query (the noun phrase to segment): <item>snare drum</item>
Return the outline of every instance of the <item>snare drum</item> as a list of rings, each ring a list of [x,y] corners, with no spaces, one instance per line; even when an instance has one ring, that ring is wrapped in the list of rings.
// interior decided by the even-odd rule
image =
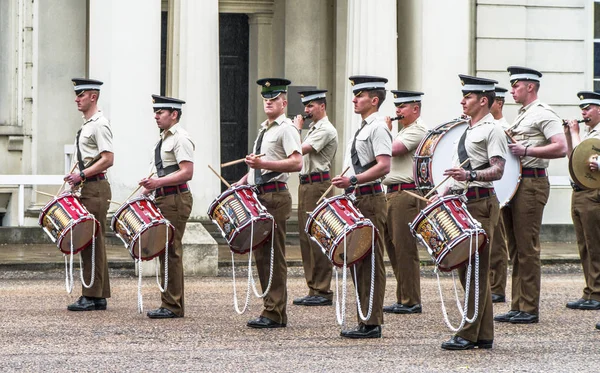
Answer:
[[[378,231],[371,221],[363,216],[361,212],[356,208],[347,196],[342,195],[329,198],[320,203],[309,216],[306,224],[305,231],[319,246],[323,252],[335,266],[340,267],[344,266],[344,243],[346,246],[346,264],[350,266],[361,260],[371,252],[372,244],[378,240]]]
[[[56,197],[45,206],[42,210],[39,218],[38,223],[57,246],[62,253],[67,254],[71,254],[71,243],[73,247],[73,255],[89,246],[100,232],[100,223],[87,210],[81,203],[78,197],[70,192],[68,192]]]
[[[488,240],[486,232],[481,228],[481,224],[470,215],[464,203],[464,197],[460,196],[450,195],[441,198],[421,211],[410,225],[410,230],[420,241],[426,247],[436,266],[443,271],[450,271],[464,264],[475,251],[471,249],[471,241],[474,246],[477,239],[479,244],[477,251],[481,250],[486,245]]]
[[[435,127],[425,136],[416,150],[413,171],[416,189],[421,191],[424,195],[445,179],[444,171],[453,167],[451,155],[455,153],[457,144],[468,125],[468,119],[457,119]],[[520,158],[512,154],[507,147],[506,152],[504,173],[502,178],[493,182],[494,186],[501,208],[508,204],[516,192],[521,180],[521,165]]]
[[[252,245],[253,250],[261,245],[271,237],[273,225],[273,217],[260,202],[255,192],[254,188],[248,185],[239,185],[228,189],[216,198],[209,207],[208,211],[208,215],[218,227],[222,235],[226,240],[232,252],[242,254],[250,251]]]
[[[111,228],[127,247],[132,258],[144,261],[150,260],[159,255],[165,250],[168,236],[168,244],[171,245],[174,238],[174,227],[162,214],[150,197],[142,195],[127,201],[115,212],[111,221]]]

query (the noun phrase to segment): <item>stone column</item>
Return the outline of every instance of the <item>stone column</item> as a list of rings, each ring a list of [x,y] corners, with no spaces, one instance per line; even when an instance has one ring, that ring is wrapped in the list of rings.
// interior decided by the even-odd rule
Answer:
[[[99,102],[99,106],[111,122],[114,139],[114,165],[109,171],[109,177],[112,189],[113,200],[122,201],[136,188],[139,180],[148,176],[153,156],[152,146],[158,141],[158,130],[154,121],[150,94],[159,93],[160,85],[160,48],[161,6],[160,1],[134,0],[125,1],[113,0],[91,0],[89,15],[89,77],[103,81]],[[118,208],[114,204],[110,210]]]
[[[218,33],[219,25],[218,0],[179,0],[174,17],[174,28],[173,49],[180,52],[173,56],[173,74],[174,78],[172,95],[185,101],[181,123],[190,134],[196,146],[194,168],[194,175],[191,185],[194,201],[191,219],[207,216],[207,207],[220,193],[221,182],[206,166],[210,165],[218,171],[220,162],[219,74],[219,42]]]
[[[351,101],[353,96],[350,84],[347,78],[353,75],[373,75],[385,77],[389,80],[386,86],[388,91],[397,88],[397,59],[396,0],[378,0],[375,7],[373,1],[363,0],[348,0],[348,9],[346,51],[346,85],[339,88],[341,92],[345,92],[344,136],[339,139],[344,142],[344,148],[339,150],[345,153],[347,144],[352,138],[360,123],[360,116],[354,113]],[[379,111],[381,115],[393,116],[394,108],[392,95],[388,94]]]

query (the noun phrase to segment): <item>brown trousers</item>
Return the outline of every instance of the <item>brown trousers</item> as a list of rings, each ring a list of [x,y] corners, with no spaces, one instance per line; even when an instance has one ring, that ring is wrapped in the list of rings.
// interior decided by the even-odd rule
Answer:
[[[494,231],[493,241],[491,241],[491,246],[490,251],[491,255],[490,260],[490,286],[492,294],[495,294],[505,296],[506,285],[507,281],[508,255],[508,248],[506,240],[506,234],[502,212],[501,213]]]
[[[331,300],[332,298],[331,284],[332,274],[332,263],[322,251],[318,244],[311,240],[307,234],[305,228],[308,217],[307,212],[313,212],[319,199],[332,183],[329,181],[325,181],[298,185],[298,225],[300,245],[305,277],[309,290],[308,296],[318,295]]]
[[[168,277],[167,288],[165,292],[161,294],[161,307],[168,309],[178,316],[184,317],[184,275],[182,257],[183,253],[182,246],[182,239],[193,204],[193,198],[190,191],[156,198],[156,204],[165,218],[171,222],[175,229],[173,242],[168,251]],[[160,266],[161,283],[164,287],[164,274],[165,254],[164,252],[159,256]]]
[[[354,274],[356,271],[357,283],[354,283],[358,290],[363,315],[366,316],[368,311],[369,299],[371,291],[372,255],[375,255],[375,278],[373,300],[371,317],[366,321],[362,321],[359,314],[357,312],[357,321],[366,325],[383,325],[383,306],[386,280],[384,262],[383,258],[385,237],[385,227],[387,215],[386,201],[385,194],[380,193],[375,195],[366,195],[358,196],[355,205],[363,215],[371,221],[379,231],[379,238],[370,254],[351,268],[351,272],[354,280]]]
[[[475,342],[484,340],[489,341],[493,340],[494,336],[493,306],[491,296],[489,277],[490,253],[490,248],[489,241],[493,243],[494,229],[497,223],[499,215],[499,203],[497,198],[494,194],[494,196],[471,200],[467,202],[467,209],[473,218],[480,222],[488,237],[488,242],[479,253],[479,299],[478,316],[474,323],[466,323],[464,328],[456,334],[470,341]],[[474,313],[475,301],[475,274],[474,257],[472,263],[471,278],[468,299],[468,317],[472,318]],[[464,290],[466,282],[467,265],[458,269],[460,280]]]
[[[585,282],[582,298],[600,301],[600,197],[600,192],[597,188],[593,190],[589,190],[573,192],[571,213],[576,235]]]
[[[81,202],[86,208],[100,222],[100,232],[97,232],[97,236],[95,243],[94,268],[92,268],[92,247],[91,245],[80,252],[83,264],[83,277],[85,282],[89,283],[93,269],[94,273],[94,283],[89,289],[82,286],[82,295],[87,297],[102,298],[110,298],[111,295],[109,278],[108,265],[105,246],[105,237],[107,221],[107,213],[109,206],[109,201],[112,197],[109,181],[105,180],[99,180],[91,182],[84,182],[81,191]]]
[[[273,264],[273,273],[271,286],[269,292],[263,299],[264,310],[260,315],[278,323],[287,324],[287,314],[286,310],[287,298],[287,265],[285,255],[286,223],[291,214],[292,202],[290,192],[286,190],[284,191],[272,192],[257,195],[259,200],[273,217],[275,221],[275,228],[273,246],[274,253]],[[271,240],[269,239],[262,246],[253,251],[258,274],[263,292],[268,284],[271,265],[270,259],[271,255]]]
[[[550,185],[547,177],[523,177],[515,195],[508,206],[504,207],[502,211],[506,232],[510,258],[513,266],[512,278],[511,309],[538,315],[539,309],[541,282],[541,266],[540,253],[541,249],[539,237],[544,207],[549,197]]]
[[[386,239],[386,250],[397,282],[396,297],[396,302],[404,305],[411,306],[421,303],[420,280],[420,262],[416,239],[410,231],[409,225],[425,206],[425,202],[402,191],[387,193],[387,214],[386,231],[385,235]]]

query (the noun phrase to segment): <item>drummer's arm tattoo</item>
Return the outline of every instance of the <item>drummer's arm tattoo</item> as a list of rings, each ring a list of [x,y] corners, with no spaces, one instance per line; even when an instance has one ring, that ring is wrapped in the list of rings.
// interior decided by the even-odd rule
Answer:
[[[501,179],[504,171],[505,163],[505,159],[499,156],[494,156],[489,159],[490,167],[483,170],[477,171],[477,175],[476,180],[479,181],[492,181]]]

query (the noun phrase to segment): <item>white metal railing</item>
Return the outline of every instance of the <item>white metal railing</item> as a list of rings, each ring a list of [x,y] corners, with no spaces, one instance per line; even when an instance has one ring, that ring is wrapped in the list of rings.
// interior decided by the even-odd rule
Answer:
[[[63,182],[64,175],[0,175],[0,187],[14,185],[18,185],[19,189],[18,196],[18,222],[19,226],[24,226],[24,221],[25,209],[24,205],[25,195],[25,185],[62,185],[64,181]]]

